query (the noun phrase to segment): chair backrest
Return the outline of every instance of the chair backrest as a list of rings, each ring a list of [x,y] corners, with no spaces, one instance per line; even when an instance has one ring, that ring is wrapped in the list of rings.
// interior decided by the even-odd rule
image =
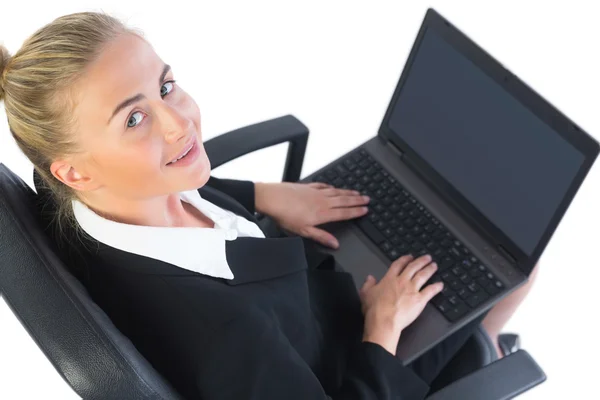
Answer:
[[[67,269],[65,259],[55,242],[48,233],[40,213],[38,196],[24,181],[0,162],[0,292],[9,306],[34,340],[59,373],[78,395],[85,399],[183,399],[136,349],[128,338],[117,329],[103,311],[93,302],[85,288]]]

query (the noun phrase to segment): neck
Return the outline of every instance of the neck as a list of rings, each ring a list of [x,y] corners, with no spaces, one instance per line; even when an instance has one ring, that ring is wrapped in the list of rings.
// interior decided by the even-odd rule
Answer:
[[[181,200],[178,192],[166,195],[143,199],[119,198],[112,196],[105,196],[101,199],[89,196],[82,201],[92,210],[104,218],[118,222],[133,225],[161,227],[187,227],[192,226],[213,227],[214,223],[193,206]]]

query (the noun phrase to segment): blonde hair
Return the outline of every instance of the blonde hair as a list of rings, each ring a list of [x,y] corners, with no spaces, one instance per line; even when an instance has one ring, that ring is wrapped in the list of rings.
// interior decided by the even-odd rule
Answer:
[[[21,48],[11,57],[7,49],[0,45],[0,100],[4,100],[10,131],[20,149],[31,162],[41,179],[44,190],[51,192],[56,212],[52,217],[56,229],[55,234],[58,239],[66,238],[64,225],[75,229],[75,233],[85,235],[74,217],[71,200],[78,198],[76,191],[56,178],[50,171],[51,164],[58,159],[82,151],[75,140],[74,102],[71,90],[77,81],[85,73],[86,67],[98,57],[104,46],[123,33],[128,33],[143,37],[143,33],[137,29],[128,27],[118,19],[102,12],[81,12],[59,17],[38,30],[24,42]]]

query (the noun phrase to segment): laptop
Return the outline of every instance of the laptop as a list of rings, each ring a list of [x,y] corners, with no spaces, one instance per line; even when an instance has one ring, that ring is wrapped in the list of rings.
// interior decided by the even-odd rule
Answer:
[[[431,255],[440,268],[428,283],[445,281],[444,290],[429,302],[421,315],[403,331],[396,354],[406,365],[487,310],[525,283],[599,153],[599,143],[518,78],[436,11],[428,8],[377,134],[351,151],[303,179],[303,182],[325,182],[340,188],[359,190],[371,197],[368,214],[361,218],[320,225],[336,236],[341,244],[338,250],[321,247],[323,251],[333,254],[338,264],[352,275],[358,290],[369,273],[380,280],[393,261],[404,254]]]

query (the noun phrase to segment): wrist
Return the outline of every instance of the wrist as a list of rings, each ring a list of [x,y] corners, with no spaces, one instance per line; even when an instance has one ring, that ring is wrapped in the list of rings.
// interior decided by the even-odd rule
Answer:
[[[395,356],[398,344],[400,338],[400,334],[394,335],[390,335],[364,334],[361,342],[368,342],[380,345],[382,347],[390,353]]]
[[[255,194],[255,210],[259,213],[263,214],[268,215],[268,207],[269,197],[268,192],[269,188],[273,185],[273,183],[259,182],[254,182]]]
[[[366,316],[365,321],[362,341],[375,343],[380,345],[395,356],[397,347],[401,334],[402,329],[398,328],[398,324],[394,323],[394,318],[375,316],[372,312]]]

